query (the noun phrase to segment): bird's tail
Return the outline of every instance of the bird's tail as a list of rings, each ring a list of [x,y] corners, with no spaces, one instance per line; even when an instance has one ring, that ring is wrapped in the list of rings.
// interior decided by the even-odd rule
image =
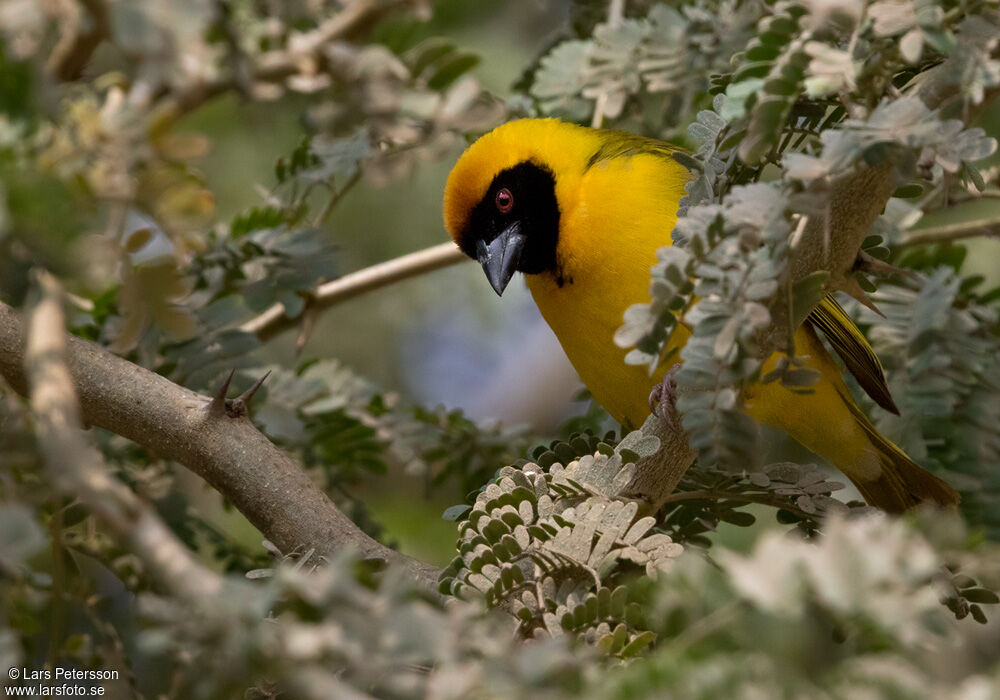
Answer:
[[[948,484],[915,463],[897,446],[879,433],[875,427],[853,400],[845,400],[855,419],[877,452],[882,468],[878,479],[863,481],[858,478],[850,478],[868,504],[892,513],[899,513],[925,502],[934,503],[941,507],[951,507],[957,505],[960,499],[959,494]]]

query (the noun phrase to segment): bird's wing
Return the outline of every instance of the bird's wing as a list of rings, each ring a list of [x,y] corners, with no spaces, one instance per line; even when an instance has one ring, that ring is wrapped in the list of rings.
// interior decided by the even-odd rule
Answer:
[[[848,370],[857,380],[866,393],[881,407],[897,415],[899,411],[891,396],[880,361],[860,330],[836,300],[831,296],[826,296],[805,321],[821,331],[837,354],[842,358]]]
[[[684,149],[675,146],[664,141],[641,136],[624,131],[610,130],[601,130],[602,144],[592,156],[587,164],[587,169],[606,160],[643,154],[654,155],[665,158],[672,158],[673,153],[687,153]]]

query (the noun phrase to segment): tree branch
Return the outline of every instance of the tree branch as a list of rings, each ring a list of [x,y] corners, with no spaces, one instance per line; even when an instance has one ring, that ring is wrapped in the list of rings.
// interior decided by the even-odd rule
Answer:
[[[619,27],[624,19],[625,9],[625,0],[609,0],[608,5],[607,18],[606,22],[607,26],[613,29]],[[596,98],[594,106],[594,111],[591,122],[591,128],[598,128],[602,127],[609,96],[608,90],[603,90]]]
[[[994,218],[980,221],[964,222],[921,229],[907,233],[897,245],[902,246],[910,246],[953,241],[976,237],[1000,237],[1000,222]]]
[[[815,216],[806,220],[786,273],[789,288],[818,270],[831,271],[827,289],[842,289],[853,294],[863,294],[853,276],[853,268],[863,241],[894,190],[892,164],[885,163],[874,167],[865,167],[838,177],[827,183],[829,204],[826,216]],[[661,445],[659,451],[637,463],[636,476],[623,492],[624,496],[643,501],[649,509],[656,510],[667,500],[696,458],[675,406],[669,406],[671,420],[664,420],[654,413],[643,427],[643,431],[658,438]],[[789,347],[790,336],[811,309],[794,309],[794,318],[786,296],[778,294],[770,310],[772,319],[793,318],[791,324],[777,323],[761,334],[758,345],[760,357],[764,358]]]
[[[313,548],[327,557],[345,546],[356,550],[364,557],[401,565],[425,588],[435,590],[439,569],[387,548],[360,530],[294,462],[259,432],[248,418],[213,415],[208,409],[212,400],[119,357],[90,342],[69,337],[66,350],[66,363],[79,397],[83,422],[113,431],[193,470],[232,502],[269,540],[285,553]],[[0,302],[0,372],[16,391],[26,395],[29,381],[24,368],[26,326],[14,310]]]
[[[642,429],[644,433],[653,435],[659,439],[660,445],[655,453],[637,461],[634,479],[623,490],[622,496],[642,501],[647,512],[654,513],[666,502],[695,460],[697,455],[690,447],[687,434],[682,427],[682,416],[677,409],[675,400],[664,404],[648,418]],[[668,421],[663,416],[664,411],[669,417]]]
[[[108,34],[109,29],[108,10],[103,0],[79,0],[80,10],[74,15],[68,13],[62,23],[60,39],[52,51],[46,67],[59,81],[68,82],[79,78],[96,49]]]
[[[287,47],[266,52],[255,57],[249,80],[254,83],[273,83],[297,74],[312,65],[323,63],[322,49],[332,41],[349,40],[363,34],[387,14],[408,7],[419,6],[421,0],[354,0],[338,13],[327,19],[314,29],[291,36]],[[160,114],[154,128],[159,131],[182,116],[195,110],[210,99],[241,86],[238,76],[228,75],[214,80],[197,82],[176,93],[164,93]]]
[[[370,291],[390,285],[396,282],[452,265],[467,259],[453,243],[448,242],[372,266],[320,285],[308,298],[305,312],[316,312]],[[283,305],[276,304],[263,313],[241,325],[239,330],[256,335],[261,341],[265,341],[284,331],[297,325],[299,319],[286,316]]]
[[[31,309],[24,363],[39,446],[53,485],[65,495],[78,498],[142,559],[151,576],[179,595],[189,598],[218,594],[224,588],[221,577],[200,564],[151,509],[123,484],[108,475],[101,455],[80,430],[80,411],[67,362],[67,342],[59,283],[47,272],[38,276],[37,298]]]

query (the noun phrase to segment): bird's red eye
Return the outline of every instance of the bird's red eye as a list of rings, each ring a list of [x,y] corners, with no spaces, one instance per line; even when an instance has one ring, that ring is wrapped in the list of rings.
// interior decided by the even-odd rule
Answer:
[[[506,214],[512,209],[514,201],[513,196],[509,189],[503,188],[497,192],[495,199],[495,203],[498,210],[502,213]]]

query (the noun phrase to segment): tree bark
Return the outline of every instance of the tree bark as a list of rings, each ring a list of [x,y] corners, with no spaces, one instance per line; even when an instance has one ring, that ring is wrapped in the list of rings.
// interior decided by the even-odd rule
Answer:
[[[67,364],[80,401],[82,419],[87,424],[104,428],[130,439],[164,457],[179,462],[210,483],[283,552],[302,552],[312,549],[325,557],[347,546],[364,557],[404,566],[423,587],[436,590],[438,568],[412,559],[377,542],[352,522],[288,455],[271,443],[248,418],[214,414],[207,410],[212,400],[117,356],[88,341],[70,337],[67,346]],[[0,303],[0,372],[16,391],[27,395],[27,378],[24,370],[26,326],[18,314],[7,305]]]

